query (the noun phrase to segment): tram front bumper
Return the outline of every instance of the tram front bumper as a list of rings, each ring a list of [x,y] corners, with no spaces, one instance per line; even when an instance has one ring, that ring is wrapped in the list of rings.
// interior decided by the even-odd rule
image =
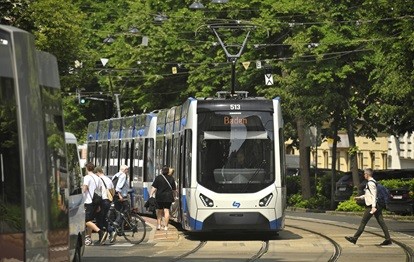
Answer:
[[[268,214],[265,214],[261,212],[253,211],[243,211],[241,210],[236,212],[234,211],[230,212],[226,211],[216,212],[206,211],[203,210],[198,212],[198,218],[204,217],[205,219],[201,220],[197,219],[195,225],[195,230],[207,231],[224,230],[252,231],[278,231],[281,227],[281,223],[282,219],[277,219],[275,216],[275,212],[264,212]],[[207,212],[210,214],[205,214]]]

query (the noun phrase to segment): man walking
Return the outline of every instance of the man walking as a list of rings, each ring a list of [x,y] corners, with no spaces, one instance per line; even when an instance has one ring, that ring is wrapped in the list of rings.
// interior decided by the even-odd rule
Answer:
[[[360,196],[355,197],[355,200],[365,200],[365,211],[363,215],[362,220],[358,229],[354,236],[346,236],[345,239],[354,244],[355,244],[363,232],[366,225],[372,216],[374,215],[376,219],[384,233],[385,239],[380,245],[384,246],[385,245],[391,245],[392,243],[388,228],[384,221],[383,217],[382,212],[383,207],[377,204],[377,189],[376,182],[373,178],[373,171],[370,167],[364,170],[364,177],[367,181],[365,189],[365,194]]]
[[[93,173],[95,167],[93,163],[87,163],[86,166],[87,175],[84,176],[84,181],[82,186],[85,202],[84,201],[85,211],[86,233],[85,241],[85,245],[92,245],[91,234],[94,231],[98,233],[99,237],[98,243],[103,243],[106,239],[107,235],[106,231],[98,227],[93,221],[93,220],[97,218],[97,213],[100,212],[100,206],[95,206],[92,202],[92,197],[96,188],[101,188],[102,186],[101,181],[97,175]]]

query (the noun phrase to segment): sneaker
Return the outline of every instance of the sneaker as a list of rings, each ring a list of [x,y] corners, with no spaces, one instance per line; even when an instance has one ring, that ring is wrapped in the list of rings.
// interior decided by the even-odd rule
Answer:
[[[160,230],[161,228],[161,226],[159,224],[157,227],[157,230]]]
[[[167,231],[168,229],[167,225],[166,227],[165,225],[164,230]]]
[[[393,242],[389,239],[387,239],[381,243],[380,246],[382,246],[391,245],[392,243]]]
[[[354,244],[356,244],[357,240],[357,238],[348,236],[346,236],[345,239],[350,242]]]
[[[92,240],[90,236],[88,235],[86,236],[85,237],[85,245],[88,246],[92,245]]]
[[[99,243],[102,244],[106,241],[108,234],[106,230],[102,229],[103,230],[98,231],[99,237]]]
[[[113,231],[109,233],[109,241],[110,243],[114,243],[116,239],[116,235],[117,236],[115,231]]]

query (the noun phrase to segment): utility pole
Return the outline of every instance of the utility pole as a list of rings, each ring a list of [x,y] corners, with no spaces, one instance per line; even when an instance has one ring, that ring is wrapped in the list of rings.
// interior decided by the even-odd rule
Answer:
[[[114,94],[116,100],[116,104],[117,110],[118,118],[121,118],[120,106],[119,99],[119,94]]]

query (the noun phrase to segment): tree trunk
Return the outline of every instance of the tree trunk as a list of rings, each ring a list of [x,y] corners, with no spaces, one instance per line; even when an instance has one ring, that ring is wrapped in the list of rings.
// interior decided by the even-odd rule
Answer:
[[[310,147],[306,141],[307,141],[306,136],[305,127],[303,119],[298,119],[297,122],[297,126],[299,142],[299,152],[300,156],[299,160],[300,172],[301,185],[302,191],[302,196],[304,199],[308,199],[311,197],[310,180]]]
[[[350,151],[350,170],[352,173],[352,177],[354,188],[357,187],[358,189],[360,183],[359,178],[358,167],[356,147],[355,135],[353,123],[353,120],[351,116],[347,116],[347,126],[348,136]]]
[[[337,152],[338,132],[338,125],[336,121],[334,119],[333,132],[333,136],[332,155],[332,159],[331,168],[332,172],[331,181],[331,199],[330,206],[332,210],[335,208],[334,194],[335,190],[335,182],[336,172]]]

